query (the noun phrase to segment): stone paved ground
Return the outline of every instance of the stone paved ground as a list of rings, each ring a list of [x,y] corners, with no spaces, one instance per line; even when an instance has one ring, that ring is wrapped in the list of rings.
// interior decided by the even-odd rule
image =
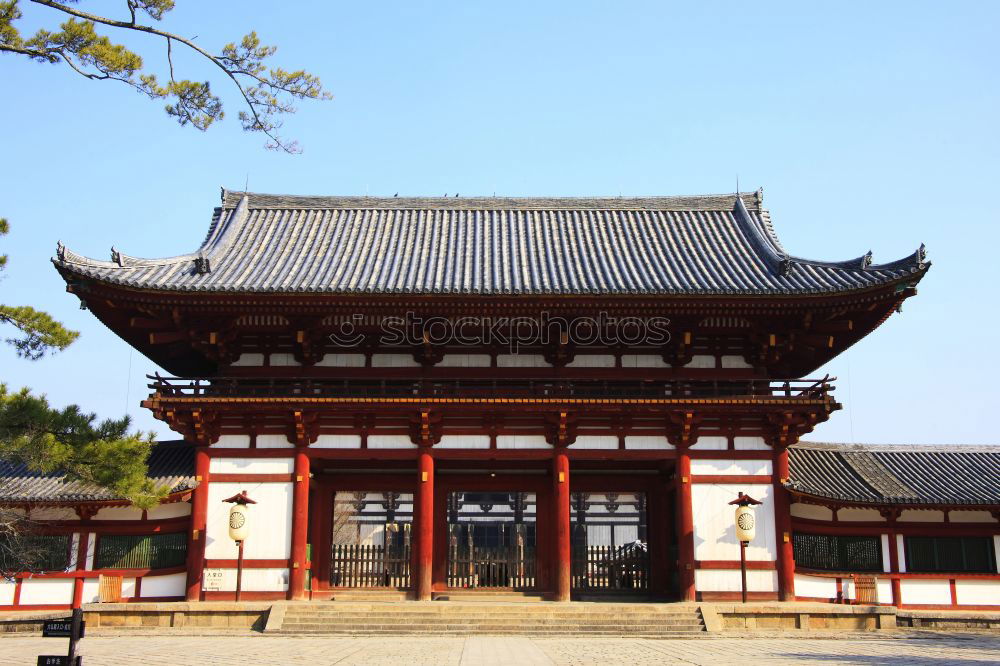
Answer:
[[[218,666],[323,664],[381,666],[437,665],[498,666],[542,665],[579,666],[690,664],[711,666],[769,664],[836,664],[936,666],[982,664],[1000,664],[1000,637],[987,635],[927,634],[890,637],[801,638],[795,637],[717,638],[662,640],[598,638],[451,637],[343,638],[249,636],[92,636],[80,642],[85,666],[148,666],[194,664]],[[64,640],[35,637],[0,636],[0,665],[35,664],[38,653],[57,654],[67,646]]]

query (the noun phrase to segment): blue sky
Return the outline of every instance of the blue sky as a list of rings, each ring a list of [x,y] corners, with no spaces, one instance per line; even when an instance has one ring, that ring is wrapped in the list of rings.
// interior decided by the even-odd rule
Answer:
[[[55,67],[0,55],[0,70],[8,103],[0,105],[5,160],[0,181],[0,212],[14,227],[0,248],[11,255],[0,302],[40,306],[84,334],[67,352],[33,363],[0,354],[0,378],[11,387],[30,386],[60,405],[73,402],[102,415],[132,414],[138,427],[169,433],[137,404],[146,393],[144,374],[156,368],[78,307],[49,262],[58,239],[85,255],[106,259],[112,244],[132,256],[167,256],[193,250],[202,239],[221,187],[304,194],[629,195],[712,193],[763,187],[778,233],[792,254],[820,259],[848,259],[873,249],[876,262],[894,260],[925,242],[934,265],[916,297],[872,335],[821,371],[839,376],[838,395],[846,407],[810,436],[813,440],[934,443],[995,443],[997,297],[990,279],[1000,241],[997,198],[1000,4],[988,2],[691,3],[669,2],[275,2],[222,0],[202,4],[182,0],[163,25],[213,50],[255,28],[266,42],[279,45],[277,63],[316,72],[336,97],[329,103],[304,103],[285,129],[306,148],[298,157],[266,152],[258,138],[239,131],[234,92],[217,76],[212,86],[226,98],[229,118],[205,134],[175,125],[155,103],[113,83],[91,83]],[[155,68],[164,65],[161,45],[143,37],[126,37]],[[190,78],[206,78],[211,69],[183,56],[177,63]],[[122,14],[124,2],[93,1],[80,8]],[[26,5],[25,28],[39,25],[47,12]]]

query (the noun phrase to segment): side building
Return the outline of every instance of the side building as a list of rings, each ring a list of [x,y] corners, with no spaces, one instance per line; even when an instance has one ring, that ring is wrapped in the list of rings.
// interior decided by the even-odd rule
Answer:
[[[113,250],[111,262],[90,260],[60,246],[55,263],[69,290],[108,327],[175,377],[152,376],[146,406],[187,442],[160,447],[191,452],[181,497],[185,537],[183,571],[111,569],[136,581],[135,599],[148,597],[146,576],[173,575],[170,599],[234,599],[237,549],[227,532],[228,498],[244,490],[253,498],[242,589],[244,599],[325,599],[356,588],[393,590],[414,599],[455,598],[477,589],[539,594],[555,601],[606,596],[708,601],[739,598],[739,555],[729,503],[742,491],[761,501],[758,534],[747,550],[751,599],[851,599],[854,573],[878,572],[880,603],[987,606],[996,578],[997,497],[957,479],[949,497],[920,470],[926,459],[916,446],[907,465],[877,450],[798,443],[839,408],[831,379],[808,376],[897,312],[929,268],[923,249],[890,264],[873,264],[870,254],[845,262],[819,262],[788,255],[774,234],[761,194],[633,199],[430,199],[279,196],[225,191],[202,247],[187,256],[141,260]],[[45,529],[102,547],[104,524],[85,529],[89,508]],[[22,578],[16,590],[50,577],[95,578],[108,560],[76,558],[77,571]],[[995,475],[999,451],[978,449],[969,469]],[[72,502],[0,498],[35,513]],[[952,452],[945,459],[966,464],[966,453]],[[141,530],[142,517],[130,514],[128,527]],[[943,562],[930,572],[928,552]],[[148,536],[167,532],[149,523]]]

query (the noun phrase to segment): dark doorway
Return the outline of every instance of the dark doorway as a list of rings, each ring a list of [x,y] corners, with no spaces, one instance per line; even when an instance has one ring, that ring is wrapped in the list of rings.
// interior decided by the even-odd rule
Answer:
[[[447,497],[448,558],[447,585],[454,588],[481,588],[530,589],[535,588],[536,548],[536,498],[534,493],[522,492],[450,492]]]
[[[411,493],[356,491],[335,493],[334,500],[330,577],[330,587],[367,588],[373,587],[404,588],[410,587],[411,547],[413,497]]]
[[[571,494],[572,561],[572,586],[575,591],[648,594],[650,587],[650,567],[646,494],[642,492],[577,492]]]

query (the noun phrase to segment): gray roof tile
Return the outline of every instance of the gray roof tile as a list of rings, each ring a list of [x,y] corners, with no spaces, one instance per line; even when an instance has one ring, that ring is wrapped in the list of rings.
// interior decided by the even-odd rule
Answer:
[[[111,262],[91,260],[60,246],[55,264],[68,273],[141,289],[216,292],[455,294],[791,294],[849,291],[904,280],[916,283],[929,265],[922,248],[902,261],[871,266],[869,254],[847,262],[819,262],[788,256],[777,239],[758,193],[693,197],[574,199],[304,197],[224,192],[222,208],[217,209],[204,243],[196,252],[169,259],[138,259],[113,250]]]
[[[792,490],[819,497],[858,503],[910,505],[929,504],[979,505],[1000,505],[1000,446],[983,447],[977,446],[858,445],[809,442],[800,442],[790,448],[790,479],[786,487]]]

